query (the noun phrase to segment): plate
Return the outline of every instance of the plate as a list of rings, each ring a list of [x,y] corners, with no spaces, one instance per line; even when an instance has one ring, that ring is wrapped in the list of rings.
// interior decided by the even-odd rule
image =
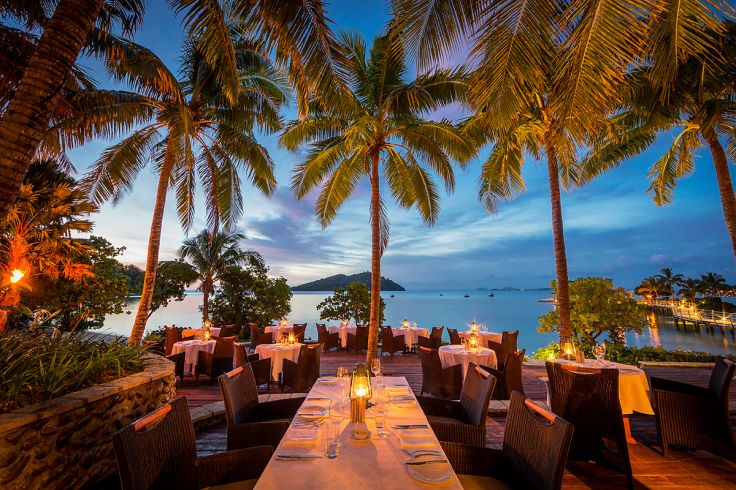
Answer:
[[[298,410],[297,415],[305,419],[311,420],[315,420],[321,418],[326,417],[328,413],[328,409],[325,407],[311,405],[313,406],[303,406]]]
[[[318,381],[322,384],[330,385],[335,384],[336,384],[338,378],[330,376],[328,377],[323,377],[318,379]]]
[[[424,483],[441,483],[446,481],[452,477],[453,473],[450,463],[431,463],[422,465],[407,465],[408,471],[411,476],[417,480]],[[409,461],[416,462],[427,461],[431,460],[444,459],[435,455],[431,455],[426,454],[414,457]]]

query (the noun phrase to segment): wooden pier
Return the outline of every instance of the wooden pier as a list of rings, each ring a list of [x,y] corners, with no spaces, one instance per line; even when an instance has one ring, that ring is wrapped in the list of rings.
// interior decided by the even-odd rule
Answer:
[[[711,310],[702,310],[692,306],[684,306],[679,302],[675,302],[668,300],[645,300],[640,303],[644,305],[656,312],[662,313],[673,318],[676,329],[681,326],[685,329],[691,328],[698,331],[703,330],[709,333],[715,333],[716,329],[720,330],[724,337],[728,332],[733,338],[736,331],[736,313],[719,312]]]

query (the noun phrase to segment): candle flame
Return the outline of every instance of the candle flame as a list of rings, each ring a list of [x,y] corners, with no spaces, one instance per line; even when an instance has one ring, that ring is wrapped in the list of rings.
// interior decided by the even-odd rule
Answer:
[[[12,271],[10,278],[10,282],[12,283],[16,283],[20,281],[25,275],[24,271],[23,271],[19,269],[16,269]]]

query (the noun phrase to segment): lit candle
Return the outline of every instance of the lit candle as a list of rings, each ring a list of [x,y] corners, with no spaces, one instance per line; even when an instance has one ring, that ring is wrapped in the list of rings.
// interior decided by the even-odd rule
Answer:
[[[408,319],[404,319],[402,323],[402,327],[406,329],[410,328],[409,327],[409,323]]]
[[[10,282],[12,283],[16,283],[20,281],[25,275],[24,271],[23,271],[19,269],[14,269],[11,274],[10,278]]]

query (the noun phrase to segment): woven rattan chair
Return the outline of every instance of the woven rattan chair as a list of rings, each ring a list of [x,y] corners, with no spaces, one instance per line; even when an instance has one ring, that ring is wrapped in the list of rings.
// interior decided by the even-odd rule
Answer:
[[[165,357],[174,363],[175,367],[174,373],[175,377],[179,377],[180,380],[183,384],[185,372],[185,352],[181,352],[176,354],[172,354]]]
[[[211,353],[203,351],[198,351],[198,359],[195,368],[195,379],[198,380],[200,375],[205,374],[209,377],[212,382],[220,375],[232,369],[233,363],[235,337],[222,337],[216,340],[214,351]]]
[[[454,329],[448,328],[448,332],[450,340],[451,345],[460,345],[462,344],[462,340],[457,329]]]
[[[325,352],[331,349],[339,350],[340,346],[340,340],[339,333],[335,332],[330,334],[325,324],[316,323],[317,328],[319,343],[321,343]]]
[[[242,488],[251,488],[247,480],[258,479],[274,451],[272,446],[259,446],[197,458],[195,436],[186,397],[181,397],[144,417],[113,435],[113,444],[123,490],[191,490],[238,482],[242,482]]]
[[[270,392],[272,380],[272,374],[271,359],[267,358],[261,359],[259,354],[248,354],[244,344],[234,344],[234,360],[233,364],[236,368],[248,363],[252,369],[258,386],[265,386],[267,391]]]
[[[368,347],[368,327],[356,327],[356,333],[354,334],[347,332],[346,350],[350,351],[352,350],[356,352],[367,351]]]
[[[736,364],[732,361],[718,357],[710,377],[708,389],[701,387],[652,376],[651,381],[658,432],[665,456],[667,456],[670,443],[708,451],[732,461],[736,461],[736,443],[728,408],[729,391]]]
[[[229,324],[221,327],[218,335],[212,337],[216,339],[221,338],[230,337],[235,335],[235,325]]]
[[[391,326],[384,326],[381,328],[382,336],[382,345],[381,354],[386,353],[393,355],[397,352],[404,352],[407,348],[404,335],[394,335]]]
[[[441,340],[444,330],[444,326],[440,326],[436,327],[433,327],[430,334],[430,338],[435,339],[435,338],[439,338],[441,342]]]
[[[441,444],[461,483],[466,488],[504,488],[508,487],[531,490],[555,490],[560,489],[573,434],[573,426],[563,419],[540,407],[519,393],[513,393],[510,402],[504,435],[502,449],[483,448],[453,443],[442,442]]]
[[[305,323],[294,323],[292,328],[292,332],[294,335],[296,342],[300,343],[304,343],[305,339],[305,335],[307,324]]]
[[[273,337],[272,333],[262,333],[259,328],[257,324],[253,323],[249,323],[248,327],[250,331],[251,341],[250,346],[253,351],[256,347],[261,344],[269,344],[273,343]]]
[[[549,394],[552,411],[574,425],[575,429],[569,459],[587,461],[592,460],[626,474],[629,488],[633,487],[633,478],[619,397],[619,372],[615,369],[584,369],[552,362],[546,362],[546,368],[549,380]]]
[[[508,400],[513,392],[517,391],[524,395],[525,393],[522,380],[522,368],[525,350],[521,350],[508,354],[503,364],[503,369],[496,369],[485,366],[481,366],[498,379],[492,397],[496,400]]]
[[[227,425],[227,446],[228,450],[267,444],[276,447],[287,430],[292,419],[305,399],[302,397],[259,402],[256,382],[250,364],[245,364],[218,378],[225,406]]]
[[[470,362],[463,385],[459,401],[451,401],[419,396],[418,401],[427,416],[429,423],[435,434],[440,441],[461,443],[475,446],[484,447],[486,442],[486,423],[488,407],[495,383],[495,378],[486,371]]]
[[[438,351],[425,347],[419,347],[419,352],[422,369],[422,386],[420,392],[420,396],[427,392],[436,398],[442,399],[455,400],[459,399],[462,388],[463,377],[462,376],[462,366],[457,364],[443,369]]]
[[[420,336],[419,335],[417,343],[418,347],[422,348],[428,348],[434,350],[438,350],[441,345],[441,338],[434,337],[436,338],[421,336]]]
[[[170,355],[173,349],[173,345],[177,342],[181,341],[181,335],[180,331],[176,328],[172,327],[165,327],[166,335],[165,355]]]
[[[299,355],[298,362],[294,362],[289,359],[283,359],[283,385],[289,388],[295,392],[300,392],[305,393],[309,391],[319,377],[320,373],[320,364],[322,349],[321,343],[313,346],[303,345]]]

